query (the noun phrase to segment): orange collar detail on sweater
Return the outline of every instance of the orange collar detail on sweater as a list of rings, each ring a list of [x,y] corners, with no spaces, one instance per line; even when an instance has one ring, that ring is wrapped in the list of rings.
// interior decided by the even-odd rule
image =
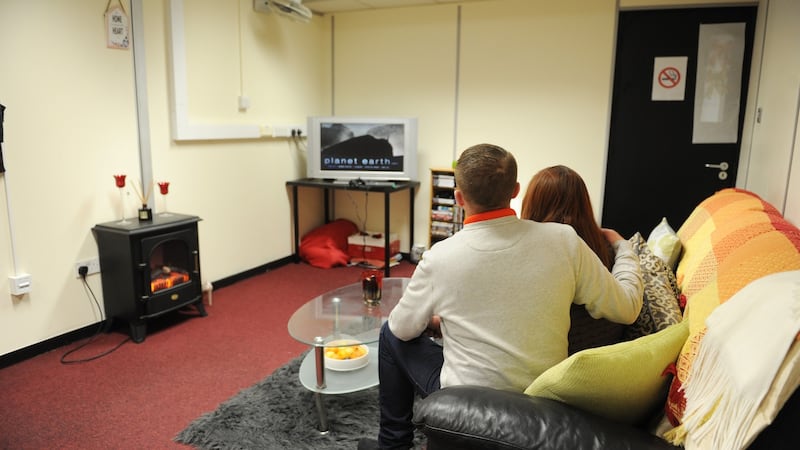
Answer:
[[[465,226],[467,224],[494,219],[507,216],[516,215],[516,212],[511,208],[500,208],[502,209],[493,210],[481,213],[475,214],[465,218],[464,222]]]

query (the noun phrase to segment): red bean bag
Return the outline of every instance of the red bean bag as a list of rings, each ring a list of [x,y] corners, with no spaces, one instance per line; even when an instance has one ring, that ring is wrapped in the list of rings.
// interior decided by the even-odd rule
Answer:
[[[346,219],[337,219],[314,229],[302,237],[299,247],[299,257],[314,267],[329,268],[348,264],[350,258],[347,252],[347,240],[349,236],[358,232],[358,228],[356,224]]]

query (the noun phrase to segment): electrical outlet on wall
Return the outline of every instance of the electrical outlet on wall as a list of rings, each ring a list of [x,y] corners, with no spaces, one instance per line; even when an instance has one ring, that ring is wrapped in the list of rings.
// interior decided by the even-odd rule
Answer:
[[[9,276],[9,281],[10,291],[12,295],[20,296],[30,292],[31,287],[32,283],[32,278],[30,274],[21,273],[13,276]]]
[[[289,125],[275,125],[271,126],[271,133],[272,137],[280,138],[281,137],[304,137],[306,130],[306,126],[298,124],[291,124]]]
[[[83,260],[75,263],[74,272],[76,278],[82,278],[79,271],[81,266],[85,266],[88,268],[87,275],[95,274],[100,272],[100,266],[98,258]]]

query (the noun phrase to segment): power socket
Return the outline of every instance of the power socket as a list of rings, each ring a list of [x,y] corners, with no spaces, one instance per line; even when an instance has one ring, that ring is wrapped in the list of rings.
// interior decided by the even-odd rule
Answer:
[[[23,273],[12,276],[9,276],[9,281],[10,291],[12,295],[20,296],[30,292],[32,281],[32,276],[28,274]]]
[[[95,274],[100,272],[100,264],[98,258],[94,258],[92,259],[83,260],[75,263],[74,272],[76,278],[82,278],[79,272],[80,266],[85,266],[88,268],[87,275]]]
[[[306,133],[306,127],[302,125],[295,124],[293,125],[273,125],[271,128],[271,133],[272,137],[278,138],[285,137],[304,137]]]

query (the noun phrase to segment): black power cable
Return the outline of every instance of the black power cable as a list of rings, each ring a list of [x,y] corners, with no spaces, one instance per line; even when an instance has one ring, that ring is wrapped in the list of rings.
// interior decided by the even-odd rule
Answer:
[[[112,348],[92,357],[74,360],[65,359],[71,354],[83,348],[93,341],[100,333],[102,331],[105,320],[97,299],[91,287],[87,282],[86,277],[88,273],[88,267],[86,266],[79,267],[79,272],[84,288],[88,290],[96,306],[101,319],[100,324],[94,335],[90,337],[87,341],[64,353],[59,361],[64,365],[83,363],[98,359],[111,353],[119,348],[131,339],[127,337],[115,346]]]
[[[362,238],[361,257],[362,261],[357,264],[363,266],[368,265],[366,262],[366,251],[367,241],[366,241],[368,234],[366,230],[369,204],[369,190],[364,191],[365,196],[364,205],[364,216],[363,221],[361,218],[359,205],[357,204],[350,191],[345,191],[355,210],[356,218],[359,222],[360,228],[359,233]]]

